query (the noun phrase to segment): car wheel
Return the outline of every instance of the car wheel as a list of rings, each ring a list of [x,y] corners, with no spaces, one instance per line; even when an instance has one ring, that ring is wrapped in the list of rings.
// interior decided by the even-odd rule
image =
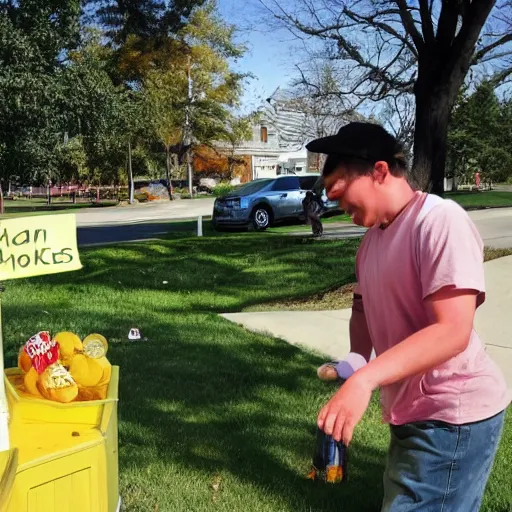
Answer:
[[[251,222],[252,228],[258,231],[262,231],[267,229],[271,223],[271,213],[267,207],[263,206],[257,206],[253,211],[251,215]]]

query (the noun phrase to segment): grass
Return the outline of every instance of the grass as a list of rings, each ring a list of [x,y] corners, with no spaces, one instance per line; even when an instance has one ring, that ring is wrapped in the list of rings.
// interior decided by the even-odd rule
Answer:
[[[498,191],[485,191],[481,192],[463,192],[447,193],[445,197],[452,199],[457,202],[466,209],[478,209],[502,207],[512,207],[512,192]]]
[[[304,232],[311,232],[311,227],[303,223],[298,223],[279,225],[275,227],[268,228],[268,232],[273,233],[281,233]],[[336,215],[322,218],[322,223],[325,225],[341,223],[352,223],[350,216],[344,213],[342,214]]]
[[[336,285],[325,290],[306,297],[301,297],[294,299],[271,301],[250,306],[244,310],[248,312],[263,311],[295,310],[312,311],[337,310],[351,307],[353,292],[355,287],[355,283],[351,283],[340,286]],[[498,249],[485,247],[484,252],[484,261],[490,261],[498,258],[512,255],[512,249]]]
[[[268,300],[287,300],[312,295],[335,285],[352,283],[356,241],[319,241],[278,235],[254,234],[189,237],[179,232],[162,241],[86,250],[82,252],[83,269],[77,272],[10,282],[4,295],[4,328],[8,363],[14,364],[18,347],[32,334],[42,329],[75,331],[82,336],[92,332],[103,332],[110,341],[109,360],[121,366],[119,439],[120,483],[125,512],[216,511],[280,512],[339,511],[372,512],[379,509],[388,432],[381,423],[377,395],[357,432],[350,453],[350,479],[346,484],[330,486],[304,480],[313,451],[316,413],[335,388],[316,380],[315,369],[324,359],[267,336],[251,333],[219,317],[218,312],[237,311]],[[487,512],[505,512],[512,501],[508,460],[512,457],[512,418],[509,414],[504,439],[483,508]],[[129,328],[137,326],[149,341],[127,342]]]

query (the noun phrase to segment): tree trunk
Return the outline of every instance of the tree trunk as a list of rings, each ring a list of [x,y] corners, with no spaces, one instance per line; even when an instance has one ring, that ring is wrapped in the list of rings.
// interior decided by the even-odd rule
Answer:
[[[192,166],[191,155],[191,151],[190,147],[189,147],[186,154],[187,168],[188,184],[189,192],[192,197],[193,194],[193,175]]]
[[[129,189],[129,203],[133,205],[134,199],[134,184],[133,180],[132,161],[131,146],[131,142],[128,142],[128,167]]]
[[[437,88],[432,91],[427,86],[424,90],[419,86],[416,93],[416,125],[414,137],[414,149],[413,178],[416,185],[421,189],[442,196],[444,192],[444,184],[448,128],[451,110],[453,103],[447,88]]]
[[[463,83],[472,61],[474,50],[482,29],[496,0],[480,0],[476,2],[464,2],[470,10],[471,22],[464,22],[457,35],[454,20],[457,13],[457,2],[443,2],[441,17],[445,20],[437,29],[436,42],[425,51],[420,52],[418,63],[418,75],[414,89],[416,104],[414,147],[413,178],[422,189],[443,196],[447,146],[447,138],[450,115],[458,93]]]
[[[2,216],[5,212],[4,202],[3,191],[2,182],[0,179],[0,214],[2,214]]]
[[[234,158],[233,156],[229,157],[228,158],[228,178],[230,182],[233,178],[233,172],[235,163]]]
[[[167,187],[170,201],[171,200],[173,200],[173,194],[171,178],[171,162],[170,147],[166,145],[166,169]]]

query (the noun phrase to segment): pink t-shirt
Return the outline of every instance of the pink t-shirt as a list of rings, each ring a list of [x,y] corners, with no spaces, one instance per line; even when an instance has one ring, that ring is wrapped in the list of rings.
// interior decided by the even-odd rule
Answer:
[[[369,332],[376,354],[380,354],[432,323],[424,301],[428,296],[446,286],[479,291],[478,306],[485,300],[485,288],[483,262],[483,243],[474,225],[464,210],[454,202],[418,192],[403,212],[385,229],[371,228],[364,237],[357,255],[356,270]],[[411,377],[381,388],[384,421],[397,425],[417,421],[438,420],[454,424],[462,424],[486,419],[504,410],[509,404],[511,398],[501,371],[486,353],[483,342],[473,329],[468,347],[464,352],[425,374]]]

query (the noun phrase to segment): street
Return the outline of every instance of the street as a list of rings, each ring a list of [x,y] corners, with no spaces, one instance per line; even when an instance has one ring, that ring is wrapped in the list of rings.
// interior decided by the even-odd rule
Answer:
[[[144,203],[131,206],[102,208],[93,208],[80,211],[76,214],[77,226],[81,227],[86,226],[100,226],[146,222],[165,220],[165,221],[192,218],[197,218],[198,215],[207,216],[212,215],[214,199],[209,197],[204,199],[167,201]]]
[[[78,241],[80,246],[156,238],[178,227],[168,221],[195,219],[199,216],[207,217],[212,214],[214,198],[206,198],[194,200],[183,200],[161,203],[152,203],[133,206],[96,209],[81,211],[76,214],[78,230]],[[486,245],[495,248],[512,248],[512,208],[497,208],[469,212],[469,216],[475,223]],[[347,238],[360,236],[364,233],[364,229],[348,224],[325,224],[324,238]],[[303,235],[310,232],[305,225],[304,231],[292,234]]]
[[[78,246],[88,246],[142,240],[154,239],[175,229],[179,229],[179,226],[171,222],[180,220],[195,219],[199,216],[207,217],[212,214],[214,199],[210,198],[192,200],[181,200],[170,202],[156,202],[123,207],[89,209],[76,213]]]

